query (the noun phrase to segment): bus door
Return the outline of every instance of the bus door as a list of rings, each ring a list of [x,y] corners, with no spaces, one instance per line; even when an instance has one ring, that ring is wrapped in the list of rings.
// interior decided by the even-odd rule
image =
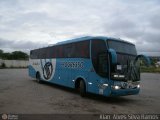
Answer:
[[[91,53],[92,67],[89,74],[88,89],[89,92],[92,92],[98,94],[108,94],[110,93],[109,76],[109,64],[108,55],[109,57],[107,50],[106,44],[105,41],[101,40],[92,40],[91,49]]]

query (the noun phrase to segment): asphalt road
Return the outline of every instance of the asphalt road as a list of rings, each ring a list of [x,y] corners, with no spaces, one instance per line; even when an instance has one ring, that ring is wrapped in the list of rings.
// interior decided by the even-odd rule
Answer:
[[[105,113],[123,114],[125,113],[132,114],[142,113],[140,114],[155,113],[160,113],[160,74],[145,73],[141,74],[141,91],[139,95],[127,96],[112,98],[108,98],[100,96],[90,95],[84,98],[80,97],[78,93],[70,89],[65,88],[50,84],[39,84],[33,79],[29,77],[27,69],[0,69],[0,113],[12,113],[19,114],[17,113],[28,114],[36,114],[40,113],[47,114],[55,113],[74,114],[96,114],[96,113],[100,114]]]

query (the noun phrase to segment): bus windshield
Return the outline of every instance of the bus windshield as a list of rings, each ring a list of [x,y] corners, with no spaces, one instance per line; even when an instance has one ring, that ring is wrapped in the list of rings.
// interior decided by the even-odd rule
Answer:
[[[111,48],[115,50],[116,52],[120,53],[124,53],[132,55],[137,55],[137,54],[136,50],[135,45],[129,43],[118,41],[112,40],[108,40],[109,49],[110,48]]]
[[[125,76],[125,78],[121,79],[126,81],[128,80],[137,81],[140,79],[139,74],[139,65],[134,65],[134,61],[137,55],[136,49],[134,44],[133,46],[133,44],[122,41],[110,40],[108,40],[108,45],[110,49],[114,49],[116,51],[117,55],[117,65],[113,65],[111,71],[111,75],[112,73],[111,77],[112,75],[116,74],[120,74]]]

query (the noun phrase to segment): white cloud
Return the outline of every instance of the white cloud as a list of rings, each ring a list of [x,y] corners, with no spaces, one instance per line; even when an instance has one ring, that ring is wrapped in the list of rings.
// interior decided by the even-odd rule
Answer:
[[[14,0],[16,1],[8,0],[4,0],[0,2],[0,38],[11,41],[12,40],[17,41],[32,42],[44,44],[50,44],[58,42],[71,37],[83,35],[102,35],[116,37],[128,40],[136,44],[137,48],[139,52],[146,52],[150,53],[154,51],[154,54],[160,54],[159,49],[155,48],[156,45],[160,45],[160,21],[160,2],[157,0],[153,1],[139,0],[132,1],[124,0],[114,0],[110,1],[102,0],[64,0],[27,0]],[[32,49],[27,43],[25,48]],[[1,45],[1,48],[7,50],[8,48]],[[20,46],[21,42],[16,42],[17,46]],[[9,47],[14,49],[11,43]]]

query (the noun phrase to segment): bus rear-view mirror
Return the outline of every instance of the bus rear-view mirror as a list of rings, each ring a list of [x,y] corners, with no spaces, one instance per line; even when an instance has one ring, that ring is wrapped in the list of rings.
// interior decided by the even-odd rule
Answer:
[[[136,64],[138,60],[143,60],[146,66],[150,66],[151,64],[150,58],[148,56],[144,55],[138,55],[135,59],[134,63]]]
[[[111,58],[111,64],[117,64],[117,54],[115,50],[113,49],[109,49],[109,51]]]

